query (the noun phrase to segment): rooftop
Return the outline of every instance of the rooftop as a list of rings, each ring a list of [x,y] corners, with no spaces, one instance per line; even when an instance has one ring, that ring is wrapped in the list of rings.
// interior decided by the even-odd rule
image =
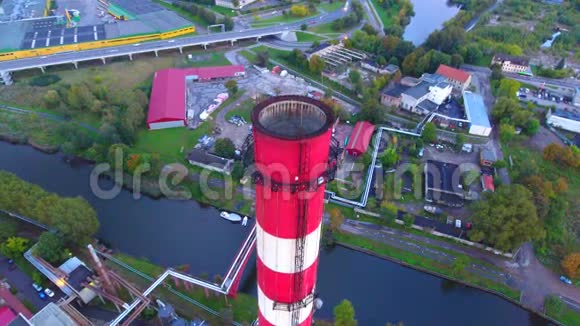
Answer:
[[[557,108],[552,110],[552,115],[567,119],[576,121],[580,121],[580,114],[574,110],[569,110],[557,109]]]
[[[458,69],[445,65],[441,64],[435,73],[441,75],[450,79],[457,80],[463,83],[464,83],[470,78],[470,74],[462,70]]]
[[[75,326],[77,325],[60,307],[53,303],[50,303],[46,306],[30,319],[31,323],[36,326]]]
[[[187,160],[197,162],[206,165],[211,165],[219,167],[223,169],[228,164],[229,160],[224,158],[207,152],[201,149],[194,149],[187,155]]]
[[[87,282],[87,278],[93,274],[86,266],[82,265],[80,265],[74,270],[70,273],[67,282],[70,286],[74,288],[75,290],[80,291],[84,289],[83,283]]]
[[[390,85],[383,89],[383,94],[393,97],[397,98],[401,96],[401,94],[410,88],[409,86],[404,85],[397,83],[392,83],[394,84]]]
[[[424,96],[430,92],[429,87],[433,85],[430,82],[422,81],[420,83],[415,86],[412,87],[403,92],[403,93],[416,99],[418,99]]]
[[[483,160],[489,161],[492,162],[496,161],[496,156],[494,152],[488,149],[485,149],[485,148],[481,150],[480,154],[480,158]]]
[[[419,108],[425,110],[429,112],[435,111],[438,107],[439,106],[435,103],[427,99],[422,101],[416,106]]]
[[[478,94],[470,92],[464,92],[463,95],[464,102],[467,118],[473,126],[473,124],[487,128],[492,128],[487,114],[487,110],[482,97]]]
[[[493,61],[497,61],[501,62],[508,61],[513,64],[523,66],[528,66],[529,64],[529,60],[528,58],[513,56],[505,54],[496,54],[493,59]]]

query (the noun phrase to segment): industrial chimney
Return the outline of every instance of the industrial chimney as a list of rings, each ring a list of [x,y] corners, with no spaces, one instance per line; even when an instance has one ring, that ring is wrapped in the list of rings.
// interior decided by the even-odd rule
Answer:
[[[331,174],[329,166],[334,166],[334,161],[329,165],[329,150],[334,117],[331,109],[322,102],[304,96],[280,96],[271,98],[257,105],[252,112],[254,151],[256,170],[253,179],[256,185],[257,255],[259,326],[294,326],[311,325],[314,302],[325,185]]]

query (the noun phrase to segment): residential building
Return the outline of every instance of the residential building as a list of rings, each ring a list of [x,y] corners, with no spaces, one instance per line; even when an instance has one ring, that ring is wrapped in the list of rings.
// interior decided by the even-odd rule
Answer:
[[[189,153],[186,158],[190,164],[201,167],[205,169],[227,174],[229,175],[233,167],[234,160],[228,159],[209,153],[204,150],[195,148]]]
[[[380,74],[386,74],[391,75],[396,73],[399,69],[399,67],[395,65],[390,64],[384,67],[378,65],[378,64],[371,60],[363,60],[365,61],[361,61],[361,67],[364,69]]]
[[[349,138],[346,148],[346,153],[352,156],[358,157],[364,154],[367,150],[371,140],[374,129],[374,125],[369,122],[365,121],[359,121],[355,126]]]
[[[576,133],[580,133],[580,114],[574,111],[569,110],[555,109],[554,110],[550,109],[546,116],[546,123],[554,127],[562,129]]]
[[[486,107],[482,97],[478,94],[467,91],[463,93],[464,104],[466,116],[470,124],[469,133],[475,135],[488,137],[491,133],[492,129],[490,121],[488,116]]]
[[[393,83],[382,90],[381,95],[381,100],[380,100],[382,104],[388,106],[399,107],[401,103],[401,97],[402,93],[409,89],[411,87],[397,83]]]
[[[243,65],[232,65],[230,66],[207,67],[180,69],[173,68],[160,70],[155,73],[152,86],[147,121],[147,126],[151,130],[178,127],[182,127],[186,125],[186,81],[205,81],[219,79],[241,77],[245,76],[245,70]]]
[[[429,101],[433,103],[437,106],[442,104],[450,95],[452,91],[452,86],[445,82],[440,82],[436,84],[433,84],[427,81],[423,81],[416,85],[406,90],[401,94],[401,107],[414,113],[421,114],[423,115],[431,112],[424,109],[425,105],[419,106],[419,104],[425,101]],[[433,106],[429,104],[429,108]]]
[[[258,0],[238,0],[238,7],[234,6],[234,1],[232,0],[215,0],[215,5],[217,6],[234,9],[240,9],[244,7],[245,6],[257,1]]]
[[[454,90],[462,92],[468,89],[470,85],[472,79],[470,74],[462,70],[451,67],[441,64],[437,70],[436,73],[446,78],[448,82],[452,85]]]
[[[529,62],[529,59],[521,57],[512,56],[503,54],[496,54],[492,60],[492,65],[496,64],[501,65],[502,71],[510,73],[521,73],[532,74]]]
[[[495,153],[491,150],[486,148],[482,148],[480,152],[480,165],[486,167],[490,167],[495,163],[497,159]]]

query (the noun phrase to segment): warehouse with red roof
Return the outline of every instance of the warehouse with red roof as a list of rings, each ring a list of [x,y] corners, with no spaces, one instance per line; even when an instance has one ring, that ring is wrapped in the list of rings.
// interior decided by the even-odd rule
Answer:
[[[464,91],[470,86],[471,80],[471,75],[463,70],[458,69],[442,64],[441,64],[435,73],[446,78],[448,82],[452,85],[454,89],[460,91]]]
[[[366,152],[370,143],[374,129],[374,125],[366,121],[359,121],[355,126],[350,136],[346,147],[346,151],[349,155],[357,157],[360,156]]]
[[[206,67],[179,69],[172,68],[160,70],[155,73],[153,80],[147,119],[147,127],[151,130],[178,127],[184,127],[186,124],[186,81],[204,81],[245,76],[244,65],[232,65],[230,66]]]

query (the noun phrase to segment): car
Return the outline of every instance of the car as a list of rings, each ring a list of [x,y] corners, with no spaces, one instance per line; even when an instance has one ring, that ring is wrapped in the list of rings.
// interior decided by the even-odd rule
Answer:
[[[422,158],[424,154],[424,149],[423,148],[419,151],[418,156],[420,158]]]
[[[32,287],[38,292],[42,292],[43,288],[39,285],[35,283],[32,283]]]
[[[38,295],[41,300],[46,300],[47,297],[45,293],[43,292],[38,292]]]
[[[44,291],[45,294],[50,298],[54,297],[55,293],[51,290],[52,289],[46,288]]]
[[[572,285],[572,281],[568,278],[562,275],[561,277],[560,275],[560,280],[564,283],[570,285]]]

